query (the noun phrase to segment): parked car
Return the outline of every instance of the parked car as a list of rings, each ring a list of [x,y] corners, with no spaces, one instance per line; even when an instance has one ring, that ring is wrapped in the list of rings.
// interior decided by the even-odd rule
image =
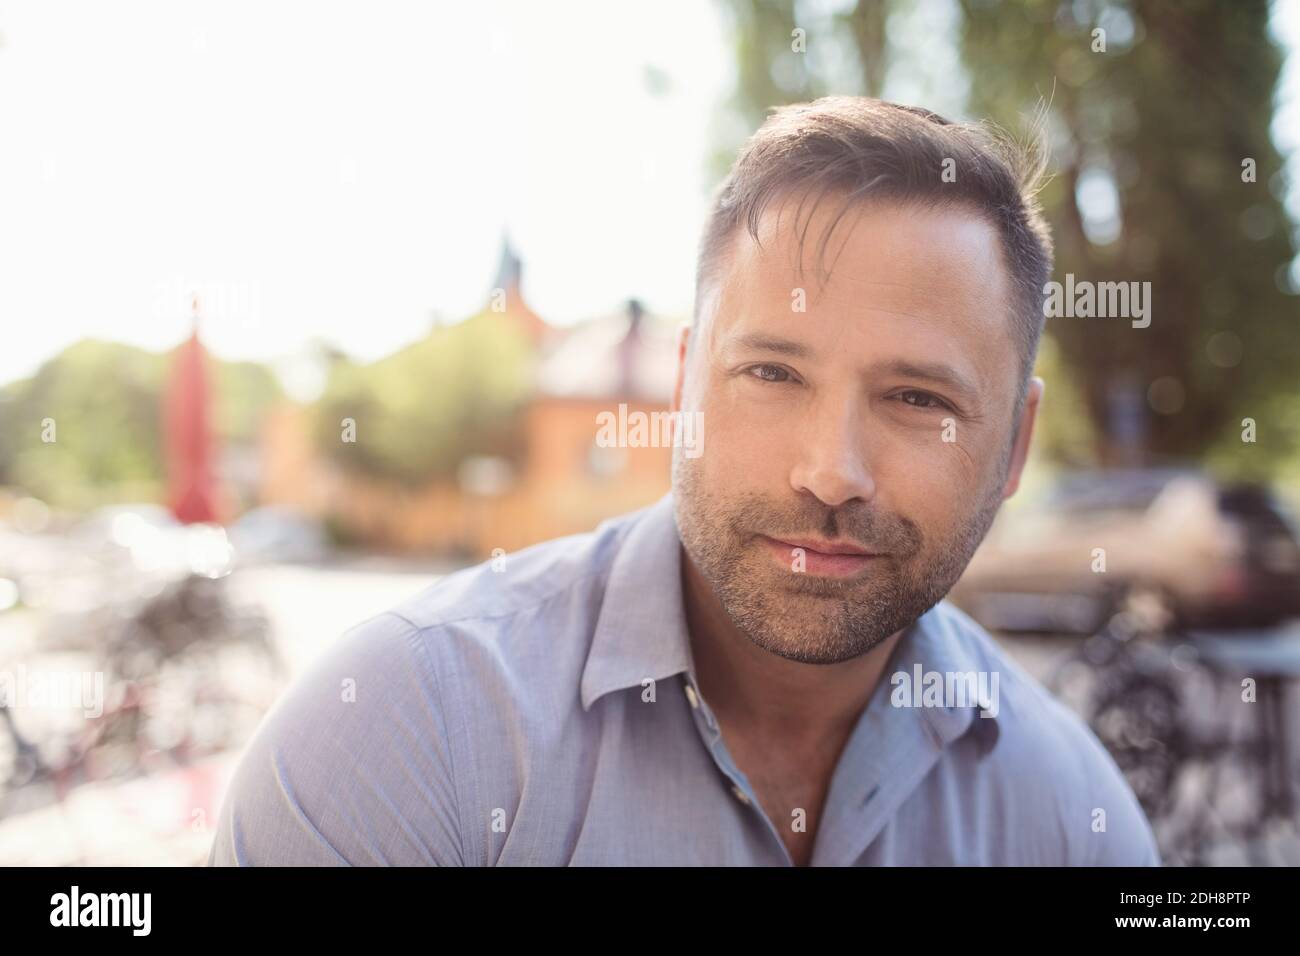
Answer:
[[[1124,604],[1136,601],[1156,604],[1175,627],[1267,627],[1300,613],[1300,533],[1282,502],[1266,487],[1249,484],[1222,485],[1200,472],[1169,469],[1075,473],[1062,480],[1036,502],[1001,516],[950,596],[985,626],[998,630],[1093,632]]]

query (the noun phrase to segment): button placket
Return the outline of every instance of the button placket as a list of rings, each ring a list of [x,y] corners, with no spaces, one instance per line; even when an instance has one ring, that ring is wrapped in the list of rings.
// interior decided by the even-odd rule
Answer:
[[[722,743],[715,718],[688,676],[683,675],[684,693],[693,710],[700,714],[710,731],[712,738],[710,748],[719,767],[731,783],[731,793],[741,805],[748,807],[756,807],[754,799],[750,797],[740,782],[741,775]],[[780,845],[781,840],[770,820],[760,809],[760,814]]]
[[[748,782],[733,760],[722,739],[715,720],[708,707],[688,680],[686,684],[687,697],[701,714],[711,730],[712,739],[709,748],[720,770],[731,785],[730,790],[732,795],[741,805],[756,810],[767,830],[786,861],[787,865],[793,865],[789,852],[774,824],[754,798],[744,789]]]
[[[688,677],[684,677],[684,692],[693,710],[697,711],[702,715],[707,728],[717,736],[717,723],[711,711]]]

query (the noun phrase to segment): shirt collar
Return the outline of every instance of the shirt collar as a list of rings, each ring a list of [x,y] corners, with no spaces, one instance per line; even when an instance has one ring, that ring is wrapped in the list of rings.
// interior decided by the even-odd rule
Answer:
[[[1000,690],[1002,675],[998,675],[998,685],[992,685],[994,664],[977,644],[977,625],[967,620],[963,614],[945,602],[941,602],[924,614],[905,632],[885,673],[877,693],[887,698],[893,688],[889,683],[891,676],[901,671],[914,676],[916,666],[920,665],[922,672],[986,675],[982,684],[993,694]],[[927,706],[920,709],[937,745],[942,748],[972,731],[976,732],[981,755],[986,755],[996,743],[999,735],[1000,700],[993,700],[990,708],[985,701],[970,701],[960,706]]]
[[[672,496],[669,492],[654,504],[629,517],[631,526],[616,549],[580,687],[582,707],[588,711],[595,700],[608,692],[642,684],[645,679],[660,680],[685,671],[694,674],[681,583],[681,544],[675,521]]]
[[[630,526],[614,557],[580,687],[583,711],[605,694],[688,671],[694,683],[694,669],[685,614],[681,577],[681,545],[670,491],[652,505],[628,517]],[[889,676],[903,669],[910,674],[918,663],[924,671],[963,673],[988,671],[989,663],[973,641],[973,627],[961,627],[961,614],[942,602],[920,617],[903,635],[873,697],[889,696]],[[937,745],[942,748],[978,726],[982,753],[987,753],[998,740],[997,717],[979,718],[980,702],[969,706],[920,708]]]

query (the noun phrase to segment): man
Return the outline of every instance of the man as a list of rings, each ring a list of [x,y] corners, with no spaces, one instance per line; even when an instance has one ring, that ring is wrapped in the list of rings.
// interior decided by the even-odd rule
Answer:
[[[1042,163],[1025,166],[1002,141],[921,110],[861,98],[835,97],[777,110],[749,142],[717,195],[700,252],[694,322],[681,336],[674,413],[693,417],[700,446],[674,448],[671,494],[645,510],[447,577],[403,604],[356,627],[286,693],[249,746],[226,800],[210,862],[226,864],[600,864],[847,865],[894,864],[1158,864],[1152,833],[1126,782],[1092,734],[1005,655],[978,626],[942,601],[1021,477],[1043,386],[1031,373],[1042,322],[1041,289],[1051,273],[1051,242],[1031,196]]]

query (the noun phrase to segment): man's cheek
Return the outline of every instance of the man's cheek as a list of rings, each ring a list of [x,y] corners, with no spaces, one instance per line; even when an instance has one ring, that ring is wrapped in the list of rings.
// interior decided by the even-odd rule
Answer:
[[[934,426],[919,434],[912,435],[907,450],[917,470],[930,473],[935,480],[942,480],[951,492],[963,487],[973,487],[979,484],[986,469],[985,459],[989,456],[990,437],[972,426],[964,426],[951,416],[944,416]]]
[[[884,510],[913,520],[928,538],[931,530],[943,528],[945,520],[956,520],[955,512],[949,515],[945,506],[950,503],[957,509],[973,503],[976,497],[977,483],[969,455],[950,449],[939,452],[929,448],[923,449],[914,447],[902,449],[895,447],[886,454],[882,450],[878,451],[871,469],[876,492],[876,504]]]
[[[748,426],[743,422],[732,422],[722,435],[714,434],[708,447],[708,454],[716,457],[715,467],[731,473],[740,484],[755,484],[756,480],[770,471],[779,470],[789,451],[789,444],[772,432]]]
[[[750,469],[761,466],[771,466],[788,455],[793,447],[789,436],[785,418],[752,402],[733,401],[724,396],[719,400],[708,402],[701,412],[703,430],[708,437],[704,444],[704,459],[717,459],[719,467]]]
[[[975,482],[981,470],[968,445],[977,440],[972,434],[962,441],[946,441],[938,428],[913,428],[880,429],[866,449],[867,462],[878,488],[888,485],[930,488],[929,494],[950,496]]]

